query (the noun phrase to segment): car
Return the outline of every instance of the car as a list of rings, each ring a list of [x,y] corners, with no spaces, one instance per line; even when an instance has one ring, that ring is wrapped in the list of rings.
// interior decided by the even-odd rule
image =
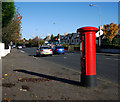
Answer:
[[[27,46],[23,45],[21,46],[24,48]]]
[[[47,46],[41,46],[37,48],[36,52],[36,56],[38,56],[49,55],[52,56],[53,54],[53,49],[52,51],[51,47]]]
[[[21,49],[23,47],[21,46],[17,46],[17,49]]]
[[[65,54],[65,50],[63,46],[56,46],[54,47],[53,48],[53,53],[56,54]]]
[[[13,45],[13,49],[14,48],[17,46]]]
[[[15,47],[14,43],[12,46],[11,44],[11,48],[15,48]]]

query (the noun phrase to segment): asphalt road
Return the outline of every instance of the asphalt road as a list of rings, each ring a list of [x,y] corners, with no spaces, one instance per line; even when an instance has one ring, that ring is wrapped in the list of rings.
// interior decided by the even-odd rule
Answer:
[[[98,78],[102,78],[102,80],[109,81],[113,83],[118,84],[118,63],[120,60],[120,55],[110,54],[102,54],[98,53],[96,54],[97,58],[97,62],[96,60],[97,66],[97,76]],[[81,67],[80,64],[80,55],[77,51],[77,53],[68,53],[68,52],[64,55],[56,55],[50,56],[40,57],[36,57],[38,58],[46,60],[52,62],[56,63],[71,69],[76,71],[80,71]],[[24,49],[20,49],[22,53],[23,51],[27,53],[28,53],[29,56],[35,56],[36,54],[36,48],[22,48]]]

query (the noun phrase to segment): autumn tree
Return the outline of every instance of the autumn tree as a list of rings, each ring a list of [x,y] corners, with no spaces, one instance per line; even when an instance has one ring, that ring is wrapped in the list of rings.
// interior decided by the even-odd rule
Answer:
[[[104,35],[111,43],[113,39],[116,35],[118,31],[118,27],[117,24],[112,23],[109,25],[110,24],[104,25],[103,33],[104,31]]]
[[[20,29],[21,31],[21,21],[22,17],[19,13],[17,9],[13,19],[12,20],[6,27],[3,27],[2,32],[2,41],[4,44],[5,42],[6,48],[8,44],[12,41],[13,43],[17,43],[21,38]]]
[[[119,23],[118,28],[119,28],[118,33],[120,36],[120,25]]]
[[[11,39],[14,43],[18,43],[16,42],[19,41],[21,38],[22,34],[20,33],[21,27],[21,21],[22,17],[18,11],[17,9],[14,19],[13,20],[12,26],[13,28],[13,34],[11,35]]]

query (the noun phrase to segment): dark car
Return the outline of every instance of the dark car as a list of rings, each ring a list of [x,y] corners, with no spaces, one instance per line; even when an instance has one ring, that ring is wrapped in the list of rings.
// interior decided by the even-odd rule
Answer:
[[[65,52],[65,50],[63,46],[57,46],[53,47],[53,53],[56,54],[64,54]]]

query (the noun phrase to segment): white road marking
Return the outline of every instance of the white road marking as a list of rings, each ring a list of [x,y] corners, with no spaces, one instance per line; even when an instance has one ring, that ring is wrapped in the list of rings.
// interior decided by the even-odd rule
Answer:
[[[64,57],[65,60],[67,57]]]
[[[108,59],[112,59],[110,58],[105,58]]]
[[[110,60],[112,58],[106,58],[104,59]],[[116,60],[116,61],[120,60],[120,59],[113,59],[111,60]]]
[[[112,54],[100,53],[95,53],[98,55],[109,55],[116,56],[120,56],[120,54]]]
[[[120,59],[113,59],[116,60],[120,60]]]
[[[39,60],[37,59],[41,60],[39,58],[35,57],[32,58]]]
[[[23,50],[20,50],[20,52],[25,53]]]

